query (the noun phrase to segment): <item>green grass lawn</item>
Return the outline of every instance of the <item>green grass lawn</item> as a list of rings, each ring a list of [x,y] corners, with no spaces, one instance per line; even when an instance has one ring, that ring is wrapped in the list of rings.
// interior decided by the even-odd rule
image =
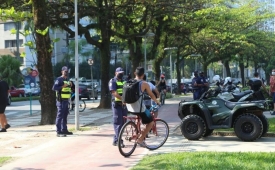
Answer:
[[[6,162],[12,158],[10,157],[0,157],[0,165],[4,164]]]
[[[271,152],[270,153],[248,152],[187,152],[182,152],[180,153],[161,154],[155,155],[145,156],[136,166],[131,169],[134,170],[183,170],[181,169],[190,170],[230,170],[228,169],[237,170],[256,170],[260,169],[265,170],[271,170],[275,169],[275,153]]]
[[[28,96],[26,97],[11,97],[11,102],[24,101],[29,101],[30,99],[30,97]],[[39,100],[40,98],[40,96],[32,96],[31,99],[34,100]]]
[[[270,118],[269,120],[268,118],[269,126],[269,131],[267,132],[274,133],[275,133],[275,118]],[[232,128],[229,129],[215,129],[214,132],[231,131],[234,131],[234,129]]]

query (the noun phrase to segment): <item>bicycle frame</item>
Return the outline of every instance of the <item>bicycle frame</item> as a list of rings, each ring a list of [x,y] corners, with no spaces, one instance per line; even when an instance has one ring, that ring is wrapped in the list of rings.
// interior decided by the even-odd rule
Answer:
[[[138,132],[137,136],[138,136],[137,138],[136,135],[134,139],[137,140],[138,138],[141,134],[141,124],[142,124],[140,116],[136,115],[137,116],[123,116],[124,120],[124,124],[125,122],[126,124],[127,120],[134,122],[137,126]],[[152,129],[152,130],[157,136],[156,122],[155,124],[156,120],[160,120],[159,118],[155,118],[154,116],[154,112],[152,111],[150,112],[152,117],[153,117],[153,121],[154,123]]]

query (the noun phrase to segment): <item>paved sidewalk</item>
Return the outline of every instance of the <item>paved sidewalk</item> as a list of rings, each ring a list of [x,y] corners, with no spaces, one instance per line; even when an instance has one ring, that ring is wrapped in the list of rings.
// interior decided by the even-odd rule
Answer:
[[[44,126],[36,126],[26,127],[20,126],[11,128],[8,133],[1,134],[0,138],[1,140],[0,146],[2,149],[0,156],[10,156],[15,159],[0,168],[2,170],[58,170],[77,169],[81,170],[98,169],[102,170],[113,169],[128,169],[132,167],[146,155],[150,154],[174,152],[199,151],[215,151],[238,152],[252,152],[256,151],[275,152],[275,138],[262,138],[254,142],[242,142],[236,137],[227,137],[211,136],[198,141],[189,141],[176,131],[180,121],[177,115],[178,104],[181,98],[167,100],[164,106],[160,108],[159,117],[163,119],[168,123],[170,130],[170,134],[168,140],[162,147],[155,151],[150,151],[146,149],[138,147],[130,158],[125,158],[119,154],[117,147],[112,146],[113,128],[112,123],[112,113],[110,109],[98,111],[97,109],[84,111],[81,115],[80,124],[85,125],[91,123],[95,124],[99,122],[105,122],[105,124],[100,126],[94,126],[91,131],[78,132],[73,135],[62,138],[55,137],[55,129],[54,125]],[[20,145],[20,141],[25,141],[28,140],[32,141],[40,140],[39,145],[30,144],[29,146]],[[34,119],[25,118],[24,122],[28,121],[35,124],[38,116]],[[74,116],[70,114],[70,123],[74,122]],[[183,97],[187,100],[190,100],[190,97]],[[19,122],[19,118],[13,122]],[[270,115],[266,114],[269,117],[275,117]]]

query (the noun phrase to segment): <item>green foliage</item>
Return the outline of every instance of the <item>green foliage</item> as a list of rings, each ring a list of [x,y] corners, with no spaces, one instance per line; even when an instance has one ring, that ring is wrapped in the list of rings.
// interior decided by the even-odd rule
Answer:
[[[10,157],[0,157],[0,166],[7,162],[12,158]]]
[[[14,85],[16,86],[22,83],[22,78],[23,78],[20,71],[20,67],[21,63],[15,58],[9,55],[4,55],[0,57],[0,78],[1,76],[3,80],[7,81],[7,82],[10,86]]]
[[[11,101],[14,102],[25,101],[29,101],[30,100],[30,96],[26,97],[11,97]],[[32,100],[39,100],[40,98],[40,96],[31,96]]]
[[[214,169],[217,170],[232,170],[255,169],[274,169],[275,167],[274,161],[275,157],[275,152],[177,152],[179,153],[162,154],[145,156],[136,166],[131,169],[134,170],[156,170],[163,169],[176,170],[185,169],[206,170]]]
[[[173,98],[173,95],[171,93],[167,92],[165,98],[168,99]]]

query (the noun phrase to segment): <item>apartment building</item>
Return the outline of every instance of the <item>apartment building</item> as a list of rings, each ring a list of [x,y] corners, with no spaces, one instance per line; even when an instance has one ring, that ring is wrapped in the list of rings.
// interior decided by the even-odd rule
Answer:
[[[21,32],[23,29],[23,23],[10,21],[2,22],[0,20],[0,33],[1,37],[0,44],[0,56],[3,55],[10,55],[14,57],[15,57],[26,50],[25,49],[22,45],[25,43],[25,37],[22,35],[11,34],[10,30],[13,29],[19,29]],[[23,62],[23,60],[20,56],[21,62]],[[16,51],[19,50],[19,53]],[[18,43],[18,48],[17,46]]]

